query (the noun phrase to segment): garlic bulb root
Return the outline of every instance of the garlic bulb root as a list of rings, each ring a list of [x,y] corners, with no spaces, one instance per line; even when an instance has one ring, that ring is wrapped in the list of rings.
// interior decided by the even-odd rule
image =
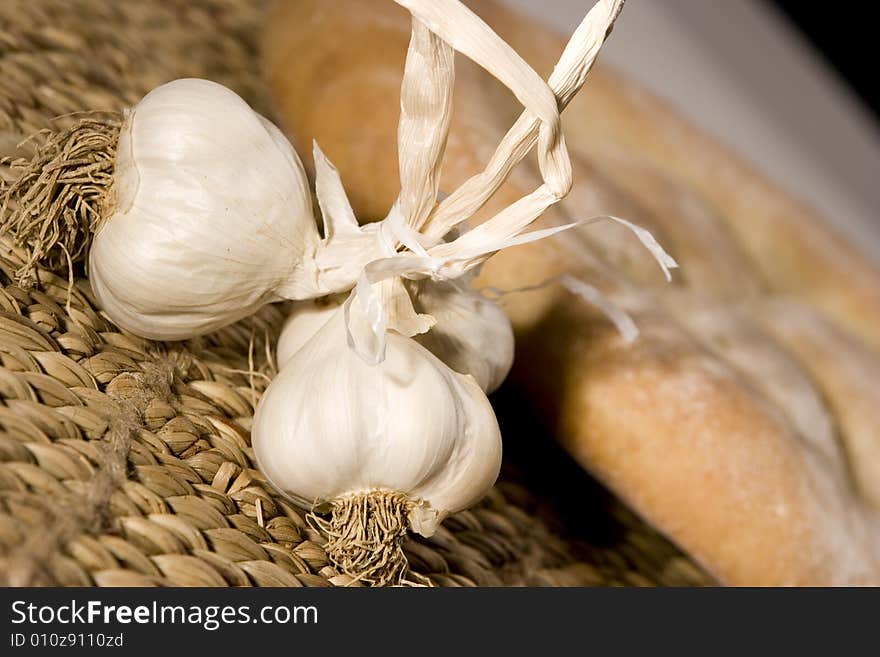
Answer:
[[[0,233],[11,235],[16,243],[27,251],[27,258],[23,267],[16,272],[17,283],[27,285],[33,282],[37,264],[58,272],[85,258],[93,234],[107,214],[105,208],[111,195],[116,147],[123,120],[122,113],[105,111],[89,113],[69,127],[43,137],[30,160],[22,158],[11,161],[11,171],[19,176],[6,184],[0,176]]]
[[[326,550],[332,564],[344,573],[353,578],[353,582],[360,582],[373,586],[403,585],[408,586],[433,586],[428,578],[414,573],[408,573],[408,562],[402,547],[406,537],[410,515],[417,503],[404,494],[388,490],[377,489],[367,492],[346,495],[331,502],[329,520],[314,511],[307,516],[307,521],[318,531],[327,536]]]

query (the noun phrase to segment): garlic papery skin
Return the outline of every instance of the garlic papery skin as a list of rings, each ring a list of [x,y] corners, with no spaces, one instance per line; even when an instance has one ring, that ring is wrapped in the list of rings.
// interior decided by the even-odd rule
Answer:
[[[274,486],[305,508],[382,491],[404,495],[408,501],[408,524],[412,530],[427,537],[433,534],[445,516],[466,508],[482,498],[496,481],[501,461],[501,435],[491,404],[472,377],[456,373],[414,340],[388,332],[385,359],[377,365],[368,364],[347,346],[344,313],[339,308],[321,329],[286,363],[264,393],[255,412],[252,430],[253,449],[260,468]]]
[[[431,315],[436,321],[435,325],[427,332],[415,336],[413,338],[455,371],[472,375],[485,393],[491,393],[499,387],[510,371],[514,358],[514,334],[509,320],[499,305],[462,281],[435,281],[428,278],[415,281],[406,281],[405,286],[409,290],[415,311]]]
[[[326,299],[310,300],[291,303],[291,311],[284,323],[276,347],[276,364],[280,368],[290,360],[327,322],[339,309],[340,304]]]
[[[109,215],[97,231],[90,252],[88,274],[100,307],[116,324],[143,337],[165,340],[185,339],[212,331],[253,313],[263,305],[278,298],[276,290],[300,268],[310,267],[319,238],[304,168],[290,144],[275,126],[251,109],[240,97],[222,85],[199,79],[181,79],[155,88],[127,113],[119,139]]]

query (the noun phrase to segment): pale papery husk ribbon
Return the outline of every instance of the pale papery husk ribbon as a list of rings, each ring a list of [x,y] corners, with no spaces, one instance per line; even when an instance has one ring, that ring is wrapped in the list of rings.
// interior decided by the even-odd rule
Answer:
[[[383,257],[365,265],[346,306],[349,345],[368,361],[380,362],[384,353],[384,332],[391,327],[408,336],[429,330],[433,320],[415,312],[399,278],[455,279],[478,267],[498,250],[548,237],[584,222],[579,222],[522,234],[545,210],[568,194],[572,183],[571,167],[560,123],[560,112],[583,85],[623,5],[625,0],[600,0],[577,27],[547,83],[477,16],[458,1],[394,0],[412,12],[413,26],[401,90],[401,115],[398,132],[398,145],[401,192],[378,232]],[[470,178],[438,204],[440,167],[448,133],[453,83],[453,48],[470,58],[506,85],[526,109],[504,137],[484,170]],[[543,184],[477,227],[448,242],[440,241],[473,215],[487,202],[536,143]],[[630,227],[658,258],[665,271],[677,265],[645,232],[626,221],[612,218]],[[343,207],[342,215],[354,217],[340,181],[333,194]]]

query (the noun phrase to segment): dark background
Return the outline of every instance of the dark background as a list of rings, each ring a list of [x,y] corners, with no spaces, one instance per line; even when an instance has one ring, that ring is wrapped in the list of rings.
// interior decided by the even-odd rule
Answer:
[[[822,54],[828,63],[839,72],[876,118],[880,118],[880,100],[877,65],[880,60],[878,56],[878,36],[873,12],[878,6],[873,2],[836,2],[828,0],[763,0],[781,10]]]

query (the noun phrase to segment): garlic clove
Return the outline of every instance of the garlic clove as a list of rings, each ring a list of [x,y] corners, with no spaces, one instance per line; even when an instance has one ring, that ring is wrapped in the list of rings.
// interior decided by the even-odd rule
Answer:
[[[207,80],[181,79],[158,87],[145,96],[127,115],[119,139],[113,187],[114,208],[95,236],[89,259],[89,277],[100,306],[117,325],[150,339],[177,340],[204,334],[254,313],[262,305],[277,298],[276,290],[295,268],[307,266],[319,240],[305,172],[297,155],[282,133],[229,89]]]

